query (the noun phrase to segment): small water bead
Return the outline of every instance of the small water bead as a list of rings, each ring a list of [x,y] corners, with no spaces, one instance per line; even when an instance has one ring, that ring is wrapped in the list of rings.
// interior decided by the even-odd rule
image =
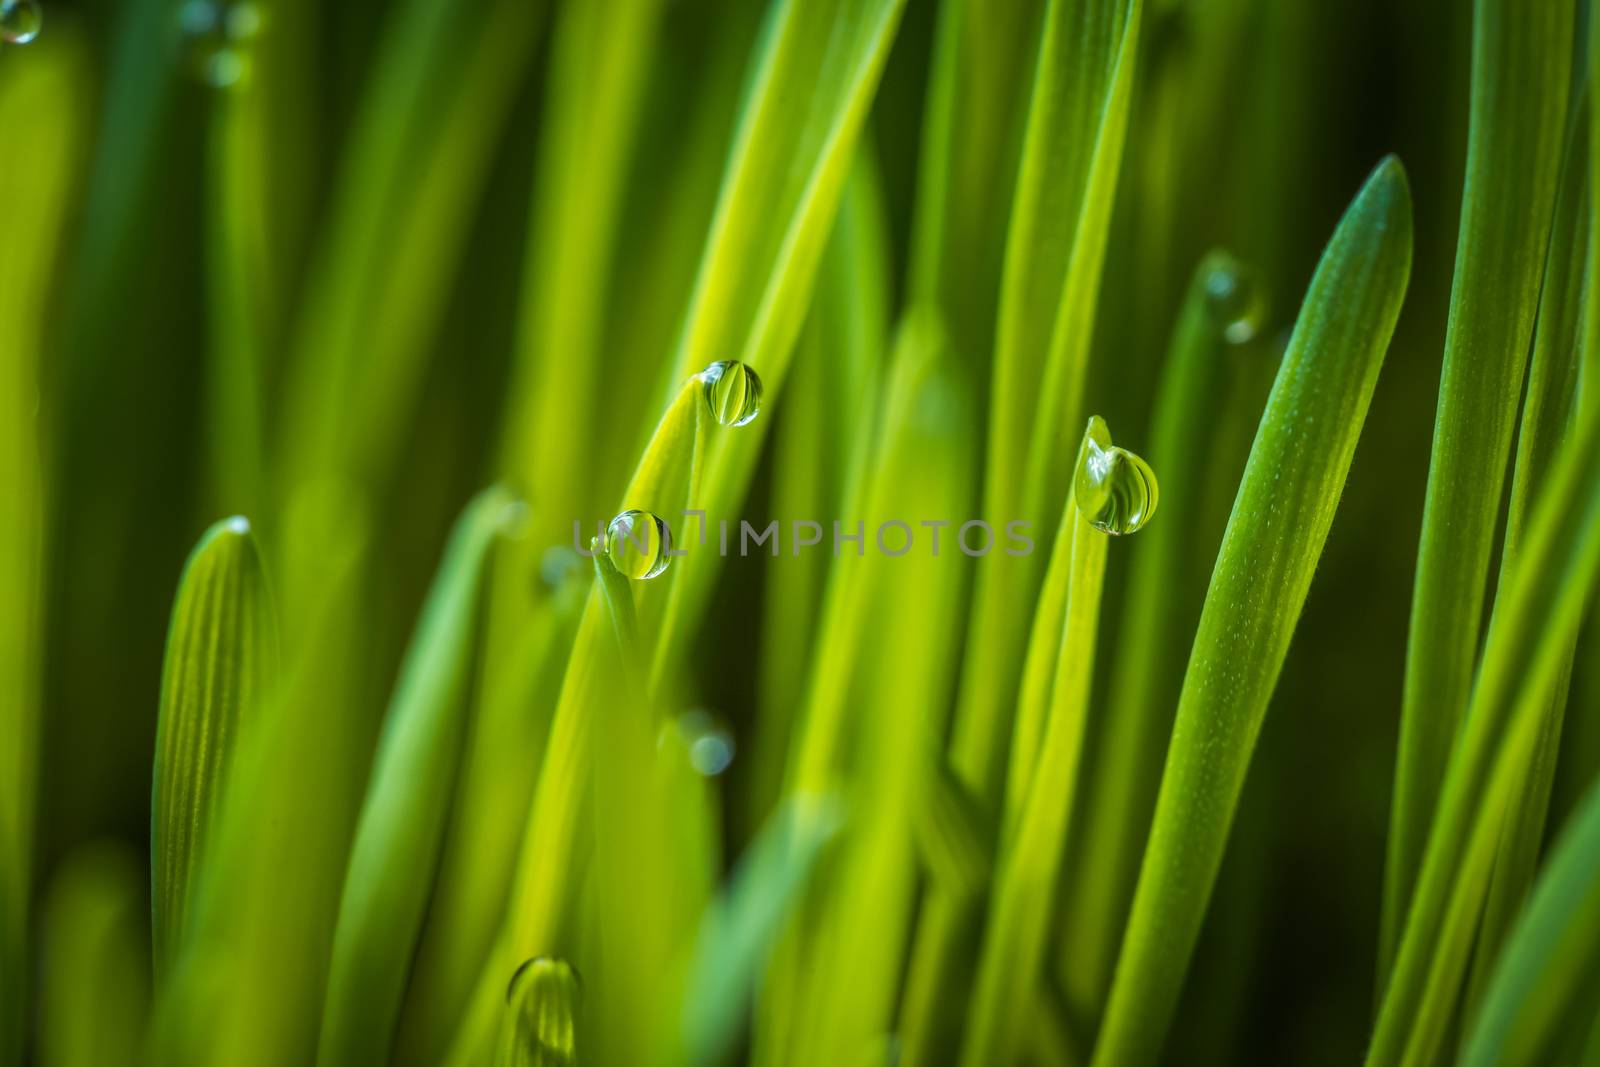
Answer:
[[[691,765],[696,772],[707,778],[722,774],[732,763],[736,752],[734,737],[705,709],[694,709],[679,716],[676,726]]]
[[[263,19],[259,6],[245,0],[229,3],[222,0],[189,0],[179,11],[179,26],[185,38],[189,64],[196,77],[215,88],[229,88],[243,83],[250,75],[251,61],[248,45],[261,31]]]
[[[665,570],[670,559],[671,535],[666,522],[658,516],[642,510],[630,509],[616,516],[607,526],[604,548],[613,566],[625,577],[638,580],[654,578]]]
[[[11,44],[24,45],[36,39],[42,27],[43,18],[42,9],[36,0],[0,0],[0,41]]]
[[[759,376],[749,365],[736,361],[718,361],[712,363],[699,375],[707,405],[713,418],[723,426],[743,426],[754,420],[760,412],[763,387]]]
[[[1108,427],[1101,417],[1091,418],[1083,440],[1074,485],[1074,495],[1078,509],[1094,528],[1113,535],[1131,534],[1143,527],[1155,513],[1158,501],[1158,486],[1154,472],[1142,458],[1112,444]]]
[[[1254,339],[1265,324],[1268,311],[1266,288],[1254,270],[1230,256],[1219,253],[1213,257],[1213,265],[1205,280],[1205,294],[1208,310],[1221,331],[1225,340],[1232,344],[1244,344]]]

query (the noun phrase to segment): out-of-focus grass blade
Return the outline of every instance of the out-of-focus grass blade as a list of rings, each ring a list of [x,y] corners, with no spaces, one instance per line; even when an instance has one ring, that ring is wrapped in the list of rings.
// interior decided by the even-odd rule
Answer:
[[[151,844],[152,928],[156,974],[164,975],[186,939],[199,875],[240,732],[260,712],[278,673],[276,624],[259,549],[248,521],[238,516],[213,524],[191,553],[179,583],[171,618],[161,694],[152,787]]]
[[[576,1067],[578,1060],[576,1033],[581,990],[576,973],[565,961],[540,958],[526,962],[516,973],[509,984],[495,1067]]]
[[[1539,294],[1540,276],[1560,171],[1575,26],[1574,2],[1557,0],[1532,8],[1504,0],[1477,0],[1467,174],[1409,632],[1400,742],[1388,845],[1378,967],[1378,989],[1387,979],[1420,863],[1440,783],[1471,688],[1497,515]]]
[[[789,787],[801,794],[838,789],[855,815],[827,862],[826,877],[811,894],[763,986],[757,1063],[845,1062],[894,1028],[894,1011],[915,895],[915,809],[922,783],[933,775],[953,684],[965,571],[955,524],[931,529],[915,516],[965,515],[972,499],[977,417],[962,362],[930,305],[910,311],[897,335],[878,438],[869,454],[870,479],[846,514],[862,515],[872,538],[889,523],[906,523],[910,539],[906,557],[856,556],[846,549],[834,560],[805,715],[795,740]],[[878,709],[868,717],[849,713],[862,707]],[[890,531],[883,542],[892,546],[902,534]],[[941,534],[938,554],[933,551],[932,532]]]
[[[1056,635],[1057,658],[1046,714],[1036,746],[1014,748],[1011,772],[1023,779],[1015,811],[1008,811],[972,1001],[969,1009],[961,1062],[970,1066],[1015,1061],[1039,979],[1055,909],[1058,883],[1078,781],[1094,666],[1100,604],[1109,535],[1092,528],[1069,493],[1061,522],[1072,533],[1057,543],[1071,556],[1060,577],[1066,587],[1061,620]]]
[[[38,419],[49,282],[56,264],[61,224],[84,134],[82,89],[88,76],[83,48],[70,33],[36,43],[26,56],[10,57],[0,67],[0,202],[15,207],[4,229],[5,281],[0,287],[0,487],[0,616],[0,1065],[18,1061],[27,1027],[25,1021],[29,896],[33,876],[35,785],[38,776],[45,490]]]
[[[150,965],[144,920],[147,905],[142,864],[124,845],[92,842],[69,855],[53,879],[43,908],[41,945],[43,985],[40,995],[38,1058],[39,1067],[101,1067],[106,1064],[137,1062],[143,1045],[150,1000]]]
[[[980,894],[988,888],[995,853],[997,819],[980,807],[963,782],[940,761],[930,758],[927,763],[924,785],[913,811],[913,830],[919,854],[931,879],[945,892],[958,896]]]
[[[1521,419],[1500,572],[1502,585],[1511,571],[1536,494],[1569,430],[1577,384],[1587,241],[1588,111],[1586,106],[1575,110],[1574,136],[1570,138],[1547,258],[1527,387]],[[1513,791],[1512,809],[1507,814],[1476,948],[1466,1004],[1468,1014],[1476,1004],[1501,942],[1533,882],[1553,787],[1576,639],[1575,631],[1553,689],[1549,692],[1536,754],[1525,781]]]
[[[1589,238],[1579,403],[1574,426],[1538,490],[1495,607],[1462,733],[1451,755],[1389,983],[1385,989],[1367,1061],[1370,1066],[1433,1063],[1456,1010],[1463,971],[1481,920],[1481,909],[1506,814],[1536,755],[1553,688],[1558,682],[1600,568],[1600,395],[1586,386],[1600,367],[1600,308],[1595,289],[1600,256],[1596,156],[1600,138],[1590,126]],[[1600,39],[1600,23],[1594,23],[1590,43]],[[1590,121],[1599,113],[1591,96]]]
[[[1153,1063],[1160,1051],[1202,922],[1251,755],[1337,505],[1408,282],[1412,247],[1410,199],[1402,166],[1390,156],[1377,167],[1344,215],[1313,277],[1254,443],[1214,571],[1184,682],[1148,844],[1093,1061],[1099,1067]]]
[[[754,980],[804,886],[821,849],[840,828],[843,813],[839,802],[826,795],[800,794],[787,799],[741,860],[730,884],[705,917],[689,956],[674,1040],[679,1062],[698,1065],[720,1063],[736,1041]]]
[[[1070,890],[1063,912],[1062,955],[1057,970],[1067,1002],[1079,1017],[1095,1018],[1103,1007],[1159,785],[1165,743],[1182,684],[1181,664],[1169,652],[1187,643],[1200,616],[1208,575],[1227,517],[1209,499],[1208,489],[1215,484],[1237,485],[1249,445],[1249,434],[1230,431],[1257,424],[1262,396],[1253,390],[1258,376],[1263,394],[1272,368],[1260,346],[1231,344],[1224,332],[1234,323],[1219,304],[1236,299],[1241,307],[1262,294],[1244,291],[1257,283],[1254,272],[1223,251],[1205,256],[1194,273],[1172,339],[1154,402],[1148,458],[1161,483],[1161,515],[1128,546],[1129,576],[1117,639],[1107,646],[1112,655],[1109,700],[1086,772],[1082,835],[1068,873]],[[1233,396],[1256,401],[1247,411]]]
[[[1025,520],[1041,528],[1064,491],[1063,473],[1076,453],[1062,426],[1076,427],[1106,240],[1126,129],[1139,40],[1139,0],[1053,0],[1046,12],[1006,250],[995,346],[982,512],[1000,521]],[[1008,712],[1017,688],[1028,615],[1016,605],[1032,603],[1038,571],[1037,561],[990,555],[979,564],[952,751],[953,764],[988,802],[999,798],[1011,725]],[[1066,458],[1045,459],[1045,454],[1062,452]]]
[[[535,43],[544,5],[526,0],[474,0],[465,4],[426,0],[409,0],[391,14],[349,137],[327,214],[331,221],[308,278],[303,312],[295,328],[278,439],[285,450],[279,496],[288,503],[296,492],[349,479],[360,481],[388,476],[468,233],[470,218]],[[306,517],[284,531],[290,560],[286,575],[288,614],[299,615],[302,561],[315,557],[329,532],[318,512],[295,508],[286,514]]]
[[[494,488],[476,496],[458,521],[404,660],[378,748],[344,880],[320,1034],[318,1062],[330,1065],[378,1061],[387,1058],[440,851],[466,726],[468,681],[481,581],[491,544],[523,508],[505,489]]]
[[[1492,975],[1462,1058],[1463,1067],[1509,1067],[1552,1063],[1552,1045],[1592,987],[1592,980],[1600,971],[1600,788],[1593,787],[1561,837],[1525,908],[1511,932]]]
[[[633,131],[662,0],[626,0],[610,4],[565,4],[553,30],[552,57],[541,136],[540,168],[526,253],[521,335],[505,422],[504,467],[513,484],[526,487],[539,527],[560,534],[560,522],[608,503],[603,487],[582,464],[570,462],[575,442],[592,443],[608,392],[600,387],[602,370],[613,362],[600,351],[610,270],[624,182],[635,141]]]

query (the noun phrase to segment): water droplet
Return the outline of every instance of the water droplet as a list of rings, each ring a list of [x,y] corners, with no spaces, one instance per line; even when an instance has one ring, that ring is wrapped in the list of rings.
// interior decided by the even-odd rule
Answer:
[[[679,716],[675,726],[692,769],[703,776],[712,777],[722,774],[731,764],[737,751],[733,735],[709,712],[703,709],[694,709]]]
[[[1205,279],[1205,294],[1208,310],[1228,343],[1243,344],[1253,340],[1264,326],[1268,310],[1266,287],[1253,269],[1230,256],[1218,253],[1213,258],[1213,264]]]
[[[656,577],[664,571],[670,559],[668,554],[671,544],[670,531],[665,521],[651,513],[632,508],[616,516],[606,527],[605,550],[614,567],[627,578],[641,580]]]
[[[512,976],[507,991],[507,1003],[511,1010],[510,1025],[502,1030],[500,1062],[511,1063],[568,1064],[576,1062],[576,1037],[581,981],[575,969],[563,960],[537,956],[523,963]]]
[[[250,43],[261,31],[263,18],[260,8],[248,0],[229,2],[222,0],[189,0],[179,10],[179,26],[184,38],[188,64],[198,79],[215,88],[224,89],[239,85],[247,80],[251,71]]]
[[[704,395],[712,417],[723,426],[743,426],[754,420],[760,412],[762,396],[762,384],[759,376],[749,365],[736,361],[716,361],[699,374]]]
[[[36,0],[0,0],[0,41],[12,44],[26,44],[37,38],[42,27],[43,18],[42,9]]]
[[[1108,427],[1102,418],[1095,416],[1090,419],[1081,448],[1073,492],[1077,506],[1088,522],[1097,529],[1112,535],[1132,534],[1144,526],[1155,512],[1158,501],[1158,487],[1154,472],[1142,458],[1112,444]]]

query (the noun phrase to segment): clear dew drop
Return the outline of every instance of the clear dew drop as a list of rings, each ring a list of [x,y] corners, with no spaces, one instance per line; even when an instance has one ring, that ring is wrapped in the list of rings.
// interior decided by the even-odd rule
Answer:
[[[744,426],[759,416],[763,389],[761,379],[754,369],[739,361],[717,361],[710,364],[699,376],[707,405],[713,418],[723,426]]]
[[[1143,459],[1131,452],[1113,445],[1107,425],[1101,417],[1091,418],[1083,440],[1074,485],[1075,501],[1081,513],[1094,528],[1113,535],[1131,534],[1143,527],[1155,513],[1159,495],[1155,473]]]
[[[0,41],[20,45],[29,43],[37,38],[42,27],[43,17],[42,7],[35,0],[0,0]]]
[[[1234,344],[1244,344],[1256,338],[1266,323],[1268,304],[1265,286],[1254,270],[1230,256],[1218,255],[1205,280],[1205,297],[1208,311],[1227,342]]]
[[[665,570],[670,559],[671,535],[666,522],[658,516],[642,510],[630,509],[616,516],[607,526],[604,547],[608,557],[618,572],[630,579],[642,580],[656,577]]]

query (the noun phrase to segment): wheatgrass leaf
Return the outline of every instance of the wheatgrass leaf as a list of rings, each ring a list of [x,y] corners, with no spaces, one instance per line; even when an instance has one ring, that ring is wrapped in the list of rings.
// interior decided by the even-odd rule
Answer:
[[[1072,1010],[1094,1018],[1103,1008],[1158,789],[1165,746],[1182,684],[1182,662],[1170,652],[1188,642],[1201,613],[1210,569],[1227,517],[1207,492],[1215,485],[1237,486],[1274,366],[1261,345],[1233,345],[1225,335],[1228,321],[1214,306],[1213,286],[1250,287],[1254,271],[1225,252],[1212,251],[1198,264],[1184,299],[1156,389],[1146,456],[1161,482],[1160,516],[1127,545],[1128,575],[1117,638],[1108,643],[1110,684],[1091,759],[1086,765],[1083,827],[1067,877],[1069,889],[1061,920],[1063,952],[1056,972]]]
[[[1249,761],[1343,487],[1409,278],[1412,244],[1410,199],[1403,167],[1390,156],[1369,177],[1334,232],[1311,281],[1257,434],[1211,580],[1182,689],[1153,822],[1093,1062],[1101,1066],[1155,1062],[1171,1019],[1214,883]]]
[[[19,1063],[26,1029],[30,895],[34,877],[36,786],[39,774],[44,610],[46,475],[38,416],[44,375],[50,281],[57,264],[63,219],[74,184],[70,176],[83,151],[87,58],[79,40],[68,32],[51,41],[36,42],[28,63],[0,63],[0,203],[16,206],[4,226],[5,285],[0,285],[0,652],[0,1064]]]
[[[446,827],[468,715],[467,696],[481,586],[489,552],[497,536],[525,510],[505,489],[494,488],[477,495],[458,519],[402,664],[373,764],[344,879],[321,1025],[318,1062],[329,1065],[382,1060],[389,1054]]]
[[[1453,286],[1409,629],[1403,705],[1386,865],[1378,971],[1379,990],[1387,979],[1423,853],[1441,781],[1472,686],[1497,516],[1538,300],[1541,272],[1560,172],[1575,24],[1573,0],[1556,0],[1532,8],[1504,0],[1478,0],[1475,6],[1469,146]]]
[[[178,586],[170,624],[162,683],[152,787],[151,832],[152,928],[156,973],[164,974],[186,940],[201,865],[232,764],[241,728],[260,712],[278,672],[276,623],[259,549],[248,520],[235,516],[212,525],[191,553]]]

